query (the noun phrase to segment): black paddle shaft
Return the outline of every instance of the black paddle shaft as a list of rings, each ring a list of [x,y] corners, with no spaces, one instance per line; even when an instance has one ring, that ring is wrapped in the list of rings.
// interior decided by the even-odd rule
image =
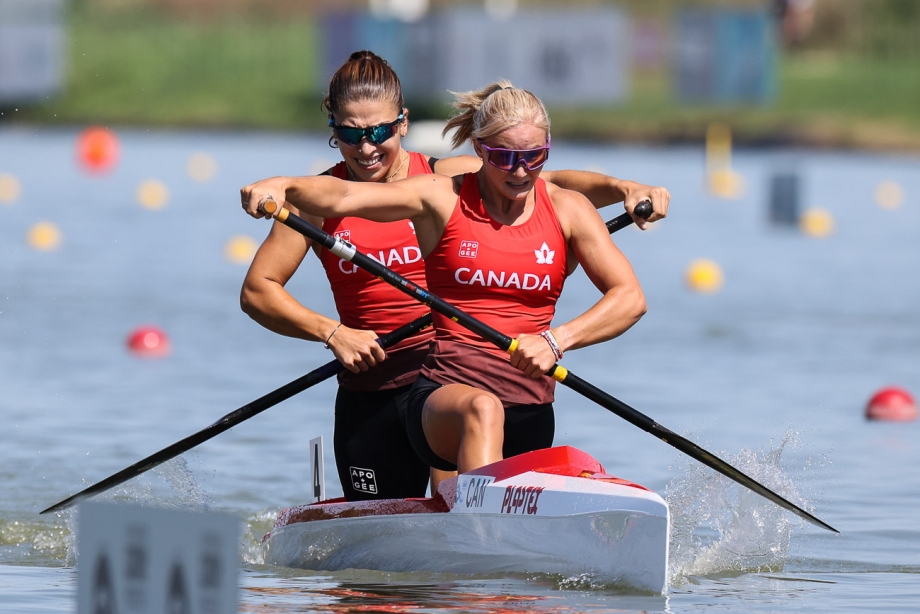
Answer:
[[[633,223],[634,219],[627,213],[623,213],[610,221],[606,222],[606,227],[611,234]],[[653,211],[652,202],[646,199],[639,202],[634,209],[635,215],[645,219],[649,217]]]
[[[181,454],[277,404],[341,372],[345,368],[337,360],[333,360],[224,416],[206,428],[159,451],[68,498],[40,512],[42,514],[65,509],[81,501],[119,485]],[[379,338],[378,342],[384,348],[390,347],[431,325],[431,314],[429,313]]]
[[[683,437],[664,427],[635,409],[573,374],[557,363],[545,374],[663,441],[758,494],[814,524],[828,530],[839,533],[836,529],[768,488],[716,456]],[[347,242],[332,236],[301,218],[290,214],[288,210],[281,208],[273,200],[268,200],[261,206],[264,211],[275,214],[278,221],[303,234],[345,260],[349,261],[460,324],[505,351],[511,351],[515,340],[473,317],[367,256],[358,252],[354,246]],[[622,224],[616,224],[613,232],[632,223],[632,218]],[[619,218],[630,217],[624,213]]]

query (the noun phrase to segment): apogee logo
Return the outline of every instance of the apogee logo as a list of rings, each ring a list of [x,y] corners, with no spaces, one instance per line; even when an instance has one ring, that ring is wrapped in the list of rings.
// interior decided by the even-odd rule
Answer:
[[[466,258],[476,258],[478,251],[478,242],[474,241],[464,240],[460,242],[459,252],[458,256]]]
[[[343,230],[334,232],[334,237],[341,240],[346,241],[350,243],[350,230]]]
[[[375,473],[372,469],[367,469],[351,466],[349,469],[353,487],[355,491],[376,494],[378,491],[375,477]]]

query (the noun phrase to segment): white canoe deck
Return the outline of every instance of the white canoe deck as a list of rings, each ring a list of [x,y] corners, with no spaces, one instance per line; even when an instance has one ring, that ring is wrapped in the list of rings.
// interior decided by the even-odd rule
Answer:
[[[433,498],[352,502],[337,500],[283,510],[267,537],[266,563],[313,570],[370,569],[386,571],[423,571],[463,574],[542,573],[566,576],[587,576],[602,583],[659,594],[666,589],[669,529],[669,511],[663,498],[639,485],[606,474],[600,463],[582,451],[564,445],[513,457],[443,482]]]

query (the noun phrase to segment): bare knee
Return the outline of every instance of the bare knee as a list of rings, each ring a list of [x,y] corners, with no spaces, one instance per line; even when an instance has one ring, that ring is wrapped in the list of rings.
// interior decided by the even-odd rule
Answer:
[[[504,409],[499,399],[490,393],[481,393],[472,396],[468,403],[464,418],[465,425],[467,430],[488,431],[499,430],[503,428],[504,414]]]
[[[451,384],[436,390],[427,401],[422,415],[423,429],[430,448],[436,455],[457,465],[461,472],[470,470],[501,459],[504,429],[504,410],[500,400],[493,394],[466,386]]]

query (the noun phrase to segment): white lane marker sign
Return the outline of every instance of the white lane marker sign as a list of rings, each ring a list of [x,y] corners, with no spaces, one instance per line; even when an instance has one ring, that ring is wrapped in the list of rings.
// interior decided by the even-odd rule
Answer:
[[[78,614],[220,614],[238,611],[238,572],[240,529],[239,519],[227,514],[166,509],[124,504],[86,502],[79,506],[77,528]]]
[[[325,498],[324,460],[323,439],[322,436],[309,440],[310,460],[310,469],[312,477],[312,496],[311,503],[315,503],[326,499]]]

